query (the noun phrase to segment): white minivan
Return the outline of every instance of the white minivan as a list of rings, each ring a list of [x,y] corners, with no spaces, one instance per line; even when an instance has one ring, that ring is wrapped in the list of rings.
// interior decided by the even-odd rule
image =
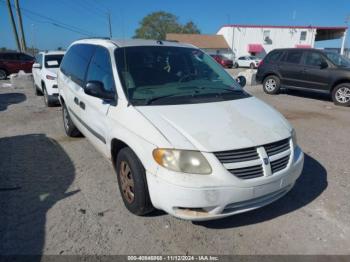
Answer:
[[[59,100],[62,105],[64,127],[68,136],[78,136],[82,133],[100,151],[111,160],[115,168],[123,201],[128,210],[137,215],[144,215],[156,208],[183,219],[194,220],[207,220],[220,218],[262,207],[282,197],[291,189],[302,172],[304,156],[297,144],[294,130],[284,117],[270,106],[245,92],[237,82],[211,57],[192,45],[164,41],[134,40],[85,39],[73,42],[63,59],[58,76]]]

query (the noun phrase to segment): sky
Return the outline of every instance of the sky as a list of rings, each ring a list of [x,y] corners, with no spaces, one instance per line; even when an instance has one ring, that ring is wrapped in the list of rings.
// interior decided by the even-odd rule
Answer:
[[[106,14],[108,10],[111,15],[113,38],[131,38],[143,17],[154,11],[165,11],[175,14],[182,24],[191,20],[198,26],[202,33],[209,34],[215,34],[222,25],[230,23],[235,24],[286,25],[344,26],[346,17],[350,15],[350,0],[236,0],[222,0],[218,1],[202,0],[129,0],[125,1],[115,0],[19,0],[21,5],[25,35],[28,46],[34,46],[42,50],[55,49],[59,47],[65,48],[74,40],[86,37],[83,33],[98,36],[108,36],[108,22]],[[5,0],[0,0],[0,47],[14,48],[16,47]],[[317,42],[316,47],[340,47],[341,40]],[[54,26],[58,22],[65,27],[78,32],[73,32]],[[350,39],[346,43],[349,48]]]

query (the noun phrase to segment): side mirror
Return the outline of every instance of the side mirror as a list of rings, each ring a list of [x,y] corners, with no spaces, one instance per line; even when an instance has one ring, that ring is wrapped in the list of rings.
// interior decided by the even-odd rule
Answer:
[[[41,69],[41,65],[38,63],[34,63],[32,67],[32,68]]]
[[[238,76],[236,80],[238,83],[242,88],[246,86],[246,78],[243,76]]]
[[[86,85],[84,90],[85,94],[95,97],[100,98],[106,100],[115,100],[115,94],[111,92],[107,92],[104,88],[104,84],[102,82],[98,81],[88,81]]]
[[[326,61],[322,61],[320,64],[320,69],[323,69],[328,68],[328,63]]]

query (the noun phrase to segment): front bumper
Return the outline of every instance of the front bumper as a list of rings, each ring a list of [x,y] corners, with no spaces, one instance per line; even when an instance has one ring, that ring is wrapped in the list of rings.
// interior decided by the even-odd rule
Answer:
[[[304,155],[301,149],[295,157],[290,167],[277,176],[275,180],[268,179],[268,182],[258,184],[250,187],[239,183],[233,185],[213,187],[191,187],[179,186],[164,180],[160,176],[147,173],[147,178],[150,196],[153,204],[156,208],[161,209],[174,216],[183,219],[197,221],[211,220],[221,218],[248,211],[270,204],[283,196],[291,190],[302,171],[304,160]]]

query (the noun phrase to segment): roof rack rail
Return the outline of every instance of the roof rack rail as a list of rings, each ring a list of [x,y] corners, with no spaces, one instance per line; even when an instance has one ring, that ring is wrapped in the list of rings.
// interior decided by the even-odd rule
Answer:
[[[95,36],[97,37],[89,37],[79,38],[78,40],[93,39],[100,39],[107,40],[111,40],[111,38],[109,37],[101,37]]]

